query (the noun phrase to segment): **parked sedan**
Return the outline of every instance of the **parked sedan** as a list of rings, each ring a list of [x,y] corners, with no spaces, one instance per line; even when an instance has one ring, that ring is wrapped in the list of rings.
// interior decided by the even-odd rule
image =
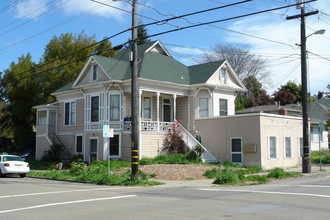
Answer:
[[[19,156],[11,155],[0,155],[0,176],[7,174],[19,174],[22,178],[26,176],[27,172],[28,174],[30,170],[30,166],[29,163],[23,161]]]

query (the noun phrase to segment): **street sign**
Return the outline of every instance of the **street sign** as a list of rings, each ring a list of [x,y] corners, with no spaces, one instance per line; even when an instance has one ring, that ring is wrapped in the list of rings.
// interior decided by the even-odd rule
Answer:
[[[108,137],[113,138],[114,136],[114,129],[109,127],[109,125],[103,125],[103,137]]]
[[[103,137],[110,137],[109,129],[109,125],[103,125]]]

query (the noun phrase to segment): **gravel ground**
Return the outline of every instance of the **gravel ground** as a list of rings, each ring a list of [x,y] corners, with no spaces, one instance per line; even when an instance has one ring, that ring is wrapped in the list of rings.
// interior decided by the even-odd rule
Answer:
[[[195,180],[208,179],[202,175],[208,170],[210,170],[218,166],[214,165],[196,164],[152,164],[154,165],[149,165],[139,166],[139,170],[140,170],[148,174],[156,174],[157,176],[152,178],[154,179],[167,180],[181,180],[179,181],[188,180]]]

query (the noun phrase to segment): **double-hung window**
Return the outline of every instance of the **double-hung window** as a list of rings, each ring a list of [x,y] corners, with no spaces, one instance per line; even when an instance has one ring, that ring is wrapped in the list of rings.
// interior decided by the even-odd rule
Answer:
[[[91,122],[98,122],[99,120],[99,96],[93,96],[95,97],[91,97]]]
[[[40,110],[42,111],[38,111],[37,124],[38,126],[42,126],[47,124],[47,110]]]
[[[273,136],[270,136],[269,139],[269,158],[272,159],[277,159],[277,137]]]
[[[227,79],[228,75],[227,70],[226,68],[222,68],[220,71],[220,79],[223,84],[227,84]]]
[[[64,109],[65,115],[64,117],[65,125],[75,125],[76,121],[76,102],[72,101],[74,102],[66,102],[64,105]]]
[[[151,117],[151,97],[144,97],[143,100],[143,118],[145,118],[150,119]]]
[[[311,135],[310,134],[311,138],[312,143],[313,142],[317,142],[321,141],[321,142],[323,141],[323,137],[322,132],[320,135],[320,128],[318,127],[311,127],[310,129],[311,133],[310,131]]]
[[[199,117],[201,118],[210,116],[209,115],[209,109],[208,98],[199,98]]]
[[[227,99],[219,99],[219,115],[222,116],[227,116],[228,114],[228,103]]]
[[[76,138],[76,153],[83,153],[83,136],[81,135],[77,135]]]
[[[92,81],[96,81],[97,79],[98,67],[99,66],[95,64],[94,66],[93,64],[93,66],[92,70],[93,68],[92,73]]]
[[[285,137],[285,158],[292,158],[292,144],[291,137]]]
[[[118,94],[113,94],[115,95],[110,95],[110,121],[119,121],[120,119],[120,95]]]

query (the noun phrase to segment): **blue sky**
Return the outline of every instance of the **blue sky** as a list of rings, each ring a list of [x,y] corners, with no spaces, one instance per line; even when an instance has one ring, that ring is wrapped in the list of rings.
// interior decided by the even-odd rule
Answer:
[[[80,33],[83,29],[88,36],[95,35],[97,41],[106,36],[110,36],[130,27],[131,21],[131,14],[120,10],[96,3],[90,0],[8,0],[0,2],[0,72],[8,68],[11,62],[17,62],[17,58],[30,52],[35,63],[39,61],[46,45],[54,36],[64,33]],[[210,51],[215,44],[248,44],[252,52],[268,60],[272,84],[263,86],[270,94],[280,86],[290,80],[300,83],[300,48],[294,45],[300,42],[300,23],[298,19],[287,21],[286,16],[299,14],[300,10],[293,7],[289,9],[285,9],[218,23],[211,26],[203,26],[158,36],[151,40],[161,40],[168,49],[174,58],[188,65],[195,64],[203,52]],[[315,95],[318,91],[326,91],[326,86],[330,81],[330,1],[320,0],[306,5],[306,11],[319,10],[320,14],[307,17],[307,26],[306,31],[307,35],[321,29],[327,29],[325,35],[314,35],[309,37],[307,43],[308,50],[318,55],[309,54],[308,66],[310,92]],[[148,34],[153,34],[190,25],[197,22],[205,22],[232,17],[295,3],[295,0],[256,0],[242,4],[197,15],[187,17],[187,20],[180,19],[160,25],[147,26]],[[216,0],[139,0],[139,13],[144,24],[157,20],[161,20],[176,15],[180,15],[241,1]],[[107,4],[130,11],[132,7],[125,1],[98,0]],[[111,39],[113,45],[121,44],[131,37],[129,32]]]

